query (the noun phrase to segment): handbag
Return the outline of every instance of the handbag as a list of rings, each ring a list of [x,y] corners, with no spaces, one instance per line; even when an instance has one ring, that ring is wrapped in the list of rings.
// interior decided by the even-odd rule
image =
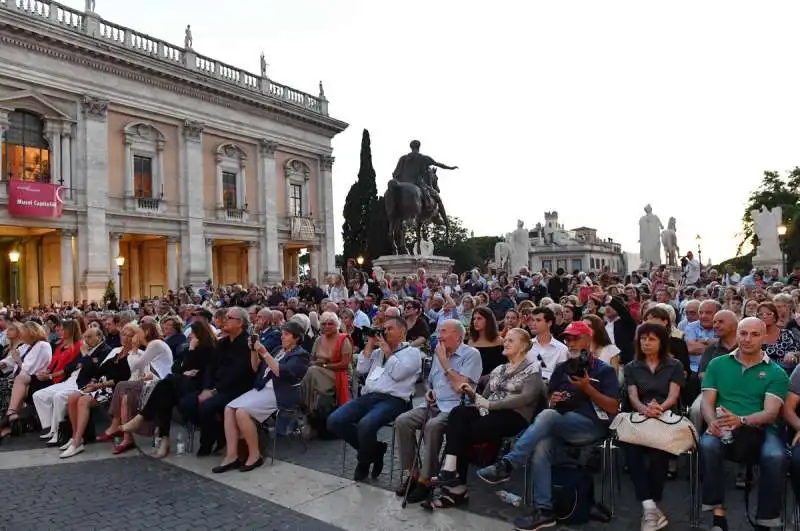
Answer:
[[[153,376],[153,378],[147,381],[145,381],[139,396],[139,412],[143,409],[151,395],[155,387],[160,380],[160,377],[158,373],[155,368],[151,366],[151,373]]]
[[[698,439],[696,429],[688,418],[666,411],[659,417],[648,417],[637,412],[618,414],[611,423],[610,429],[615,430],[618,438],[621,442],[657,449],[675,455],[679,455],[691,449],[696,448]]]

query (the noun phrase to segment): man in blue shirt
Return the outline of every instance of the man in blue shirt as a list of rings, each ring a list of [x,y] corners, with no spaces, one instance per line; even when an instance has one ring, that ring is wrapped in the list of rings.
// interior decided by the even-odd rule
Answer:
[[[570,359],[556,367],[549,381],[549,408],[542,411],[515,444],[511,451],[495,464],[477,471],[480,478],[488,483],[495,485],[509,480],[514,467],[524,466],[532,454],[535,473],[533,479],[534,502],[536,509],[532,515],[516,519],[514,524],[519,531],[537,530],[556,525],[552,496],[551,472],[555,447],[559,445],[582,446],[605,438],[611,418],[618,411],[618,378],[615,369],[592,355],[592,329],[581,320],[569,324],[562,335],[570,350]],[[565,369],[579,357],[585,357],[589,369],[582,375],[569,376]]]
[[[704,352],[709,346],[717,342],[718,338],[713,326],[715,314],[723,308],[717,300],[708,299],[700,303],[698,311],[699,320],[688,323],[684,330],[685,339],[689,352],[691,373],[696,375],[699,371],[700,361]]]
[[[426,499],[430,492],[429,482],[434,469],[438,465],[441,446],[447,424],[447,419],[451,410],[460,404],[461,393],[460,388],[464,383],[474,386],[480,378],[482,371],[482,363],[479,350],[464,344],[465,329],[462,323],[454,318],[442,322],[439,328],[439,339],[428,382],[428,390],[426,394],[426,404],[400,415],[395,421],[401,464],[408,478],[396,492],[400,497],[409,489],[408,503],[417,503]],[[425,451],[421,456],[421,467],[413,475],[411,470],[415,451],[415,435],[417,430],[423,430],[424,440],[422,447]]]

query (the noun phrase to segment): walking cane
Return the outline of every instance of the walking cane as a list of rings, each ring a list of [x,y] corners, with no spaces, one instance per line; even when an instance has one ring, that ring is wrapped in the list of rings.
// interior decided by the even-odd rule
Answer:
[[[424,434],[425,426],[430,418],[431,408],[431,404],[426,402],[426,412],[423,423],[419,431],[420,431],[415,444],[415,453],[404,494],[401,508],[406,508],[407,504],[407,500],[412,482],[411,480],[414,476],[417,470],[419,459],[419,454]]]

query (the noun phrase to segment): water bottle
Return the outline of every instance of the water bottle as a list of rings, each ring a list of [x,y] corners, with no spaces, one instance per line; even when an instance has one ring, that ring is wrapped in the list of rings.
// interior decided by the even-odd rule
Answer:
[[[179,432],[176,437],[176,455],[183,455],[186,451],[185,438],[183,433]]]
[[[723,444],[729,444],[733,442],[733,434],[731,428],[724,428],[720,430],[721,434],[720,439]],[[726,411],[721,406],[716,408],[716,417],[718,418],[722,417],[726,415]]]
[[[501,490],[497,492],[498,497],[504,502],[515,507],[520,507],[522,503],[522,498],[514,493],[509,492],[505,490]]]
[[[153,437],[152,446],[153,449],[157,449],[159,447],[161,439],[160,434],[158,429],[157,427],[154,431]]]

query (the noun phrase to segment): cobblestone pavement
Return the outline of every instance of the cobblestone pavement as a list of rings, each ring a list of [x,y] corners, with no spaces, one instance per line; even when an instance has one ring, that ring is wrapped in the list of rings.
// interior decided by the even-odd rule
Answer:
[[[79,463],[67,463],[51,466],[0,470],[0,484],[12,486],[15,496],[0,496],[0,529],[12,531],[43,530],[75,531],[98,530],[151,530],[168,531],[235,530],[332,531],[338,528],[262,499],[144,456],[121,459],[110,459]]]

